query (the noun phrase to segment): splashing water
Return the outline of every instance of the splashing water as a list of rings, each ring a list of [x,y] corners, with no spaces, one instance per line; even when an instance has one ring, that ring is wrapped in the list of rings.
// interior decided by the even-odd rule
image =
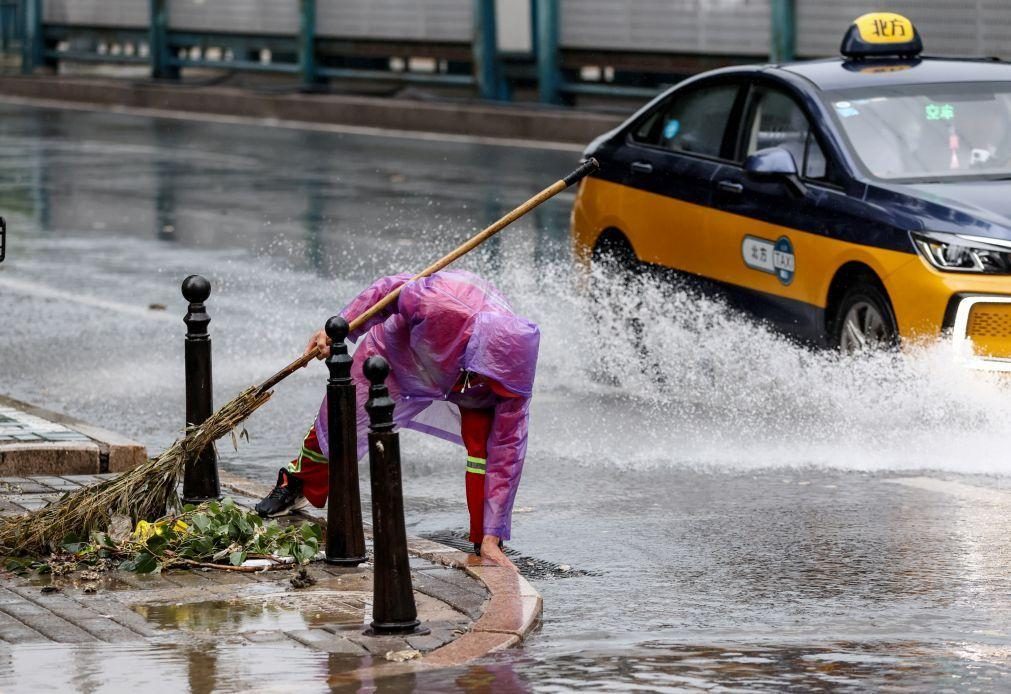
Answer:
[[[844,469],[937,469],[966,473],[1004,474],[1009,470],[1004,445],[1011,431],[1011,396],[1002,376],[957,367],[947,341],[909,346],[901,352],[846,357],[801,346],[725,306],[721,301],[644,275],[626,286],[601,275],[583,278],[567,259],[529,263],[520,232],[509,243],[466,259],[460,265],[492,278],[506,292],[517,311],[540,323],[542,336],[530,442],[530,455],[563,461],[647,468],[680,465],[737,469],[790,466],[822,466]],[[444,235],[432,234],[418,247],[401,246],[394,254],[351,250],[358,263],[331,281],[289,265],[288,255],[251,258],[243,252],[161,249],[147,241],[66,237],[32,240],[32,252],[9,263],[11,280],[45,281],[45,286],[72,291],[73,278],[64,279],[68,262],[89,267],[89,295],[121,298],[125,282],[132,297],[178,306],[177,279],[206,267],[215,287],[211,300],[218,400],[273,371],[299,353],[309,332],[375,276],[413,266],[447,244]],[[166,446],[177,432],[159,416],[181,405],[181,348],[164,338],[179,316],[164,313],[131,328],[146,351],[131,348],[129,338],[110,346],[118,326],[101,307],[90,309],[104,320],[85,320],[77,339],[51,357],[63,371],[44,368],[11,341],[6,354],[24,359],[25,371],[12,370],[9,379],[25,378],[24,390],[37,390],[39,381],[54,380],[51,396],[121,428],[124,416],[135,434]],[[284,414],[253,420],[271,444],[260,455],[273,460],[288,455],[316,408],[322,387],[320,373],[307,370],[277,390]],[[80,308],[46,300],[48,322],[81,321]],[[53,339],[23,325],[8,336],[20,340],[26,331],[46,345]],[[587,291],[591,282],[605,288],[606,308]],[[135,268],[140,256],[159,271],[140,277]],[[413,445],[429,451],[442,450],[439,443],[420,436]],[[123,414],[124,404],[136,403],[140,410]]]
[[[604,284],[608,310],[602,310],[564,265],[532,273],[518,263],[506,267],[498,282],[509,288],[517,309],[540,323],[543,333],[537,394],[551,400],[535,412],[547,423],[534,440],[557,456],[635,466],[669,465],[673,462],[741,468],[810,465],[849,469],[933,468],[970,473],[1006,473],[1009,469],[1004,443],[1011,432],[1011,392],[1003,376],[957,367],[948,341],[912,345],[899,352],[846,357],[828,350],[813,350],[765,328],[716,299],[648,277],[637,277],[627,288],[595,271],[591,281]]]

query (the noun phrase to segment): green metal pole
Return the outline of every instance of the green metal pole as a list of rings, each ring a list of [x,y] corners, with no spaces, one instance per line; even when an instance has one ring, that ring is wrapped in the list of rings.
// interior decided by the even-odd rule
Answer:
[[[534,0],[536,9],[535,36],[539,98],[542,103],[557,104],[561,103],[561,90],[562,78],[559,47],[560,21],[559,0]]]
[[[299,59],[300,70],[302,78],[303,87],[311,89],[318,85],[320,81],[317,71],[316,52],[316,0],[300,0]]]
[[[23,74],[31,74],[43,62],[44,48],[43,21],[43,11],[42,0],[25,0],[24,9],[24,25],[22,51],[22,61],[21,70]]]
[[[776,63],[787,62],[795,60],[796,54],[796,11],[795,0],[772,0],[770,61]]]
[[[178,79],[180,72],[178,66],[170,65],[170,52],[168,42],[168,13],[167,0],[150,0],[149,5],[150,10],[149,25],[149,60],[151,68],[151,76],[155,79]]]
[[[10,38],[12,35],[11,19],[14,15],[14,5],[0,1],[0,51],[5,53],[9,50]]]
[[[503,77],[497,44],[497,30],[494,0],[474,0],[474,37],[472,45],[475,74],[481,97],[494,100],[509,100],[508,88]]]

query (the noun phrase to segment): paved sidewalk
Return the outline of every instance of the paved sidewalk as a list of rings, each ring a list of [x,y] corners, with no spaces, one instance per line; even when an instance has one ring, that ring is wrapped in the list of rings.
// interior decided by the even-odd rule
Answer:
[[[247,573],[213,570],[171,570],[155,576],[116,571],[98,575],[78,571],[60,576],[17,575],[0,570],[0,661],[12,664],[8,674],[0,664],[0,690],[18,689],[35,667],[55,658],[75,662],[81,652],[100,653],[127,645],[146,653],[155,648],[160,655],[153,666],[167,678],[192,668],[190,654],[193,648],[216,651],[219,669],[253,648],[325,658],[331,675],[380,677],[411,669],[456,665],[518,643],[537,623],[541,607],[540,596],[521,577],[435,542],[411,539],[412,577],[419,617],[431,634],[401,637],[364,636],[363,627],[371,621],[372,563],[353,568],[333,567],[317,561],[308,568],[317,584],[300,590],[291,586],[292,570]],[[7,515],[35,509],[71,490],[105,479],[110,475],[0,478],[0,513]],[[224,475],[225,495],[248,507],[258,498],[261,485]],[[283,675],[291,690],[298,690],[301,674]],[[67,675],[66,686],[74,687],[73,665]],[[244,684],[258,686],[254,678]]]
[[[37,442],[90,441],[88,437],[81,433],[56,422],[52,422],[7,405],[0,403],[0,443],[27,442]]]
[[[0,475],[6,476],[28,474],[36,475],[87,474],[98,474],[128,470],[146,459],[146,451],[143,445],[127,438],[76,419],[0,395]]]

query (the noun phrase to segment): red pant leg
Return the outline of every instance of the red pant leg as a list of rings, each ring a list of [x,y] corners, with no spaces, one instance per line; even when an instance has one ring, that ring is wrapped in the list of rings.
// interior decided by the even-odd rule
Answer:
[[[494,409],[472,409],[460,407],[461,417],[461,435],[467,451],[466,480],[466,492],[470,521],[470,542],[479,544],[484,537],[483,526],[484,495],[485,487],[485,470],[487,455],[487,441],[491,430],[494,417]]]
[[[314,425],[307,434],[297,457],[288,465],[287,472],[293,477],[298,479],[303,484],[303,494],[312,505],[318,508],[322,508],[328,499],[329,475],[329,470],[327,462],[320,449]]]
[[[470,521],[470,541],[479,544],[483,538],[483,522],[485,467],[487,455],[487,443],[494,417],[494,409],[470,409],[461,407],[461,435],[467,451],[466,482],[466,492]],[[327,461],[320,450],[314,426],[308,432],[297,457],[288,465],[287,472],[303,483],[303,494],[314,507],[323,508],[328,498],[329,472]]]

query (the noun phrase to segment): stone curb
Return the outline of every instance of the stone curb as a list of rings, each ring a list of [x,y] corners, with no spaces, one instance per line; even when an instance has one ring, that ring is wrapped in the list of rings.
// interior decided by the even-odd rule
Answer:
[[[490,596],[472,629],[444,646],[432,651],[419,661],[406,663],[399,669],[408,670],[420,667],[440,668],[460,665],[497,651],[517,645],[539,624],[543,606],[542,597],[528,581],[516,572],[447,546],[425,539],[408,536],[408,553],[442,566],[464,571],[487,589]],[[269,491],[269,486],[246,479],[220,470],[222,488],[248,496],[261,497]],[[315,520],[325,520],[325,514],[318,512],[308,514]],[[382,667],[383,676],[393,674],[388,664]],[[372,537],[371,524],[365,523],[366,536]]]
[[[139,83],[131,80],[46,76],[0,76],[0,95],[108,108],[128,108],[136,111],[155,110],[166,116],[172,112],[253,118],[294,123],[360,126],[364,123],[377,128],[522,141],[569,143],[574,150],[624,121],[622,116],[535,105],[498,104],[476,101],[431,101],[386,97],[373,97],[335,94],[263,93],[231,87],[198,87],[181,84]]]
[[[44,409],[0,394],[0,407],[9,407],[25,413],[69,428],[87,437],[90,441],[71,442],[9,443],[0,444],[0,475],[5,476],[84,474],[98,474],[126,471],[147,460],[146,448],[141,444],[116,433],[92,425],[72,417]]]

